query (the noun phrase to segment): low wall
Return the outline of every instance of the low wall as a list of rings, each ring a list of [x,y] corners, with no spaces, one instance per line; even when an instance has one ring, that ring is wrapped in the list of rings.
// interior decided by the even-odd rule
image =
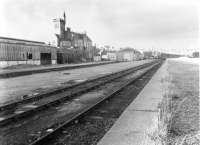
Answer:
[[[37,65],[41,65],[41,61],[39,60],[29,60],[27,61],[0,61],[0,68],[4,68],[10,66],[22,64],[28,64]],[[55,60],[51,60],[51,64],[55,64],[58,62]]]
[[[0,61],[0,68],[4,68],[10,66],[22,64],[27,64],[38,65],[42,64],[40,62],[40,60],[29,60],[27,61]]]

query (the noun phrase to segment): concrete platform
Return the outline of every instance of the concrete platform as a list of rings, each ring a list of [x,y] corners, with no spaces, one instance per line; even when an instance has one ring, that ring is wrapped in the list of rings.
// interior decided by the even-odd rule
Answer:
[[[9,69],[0,69],[0,78],[5,78],[16,77],[25,75],[29,75],[39,73],[43,73],[53,71],[57,71],[73,69],[86,67],[90,67],[100,65],[115,63],[117,63],[118,62],[110,61],[103,61],[99,62],[89,62],[85,63],[71,64],[67,64],[51,65],[43,65],[31,67],[25,68]]]
[[[142,61],[131,62],[115,63],[109,64],[90,67],[79,68],[71,70],[53,71],[54,72],[41,73],[30,75],[15,77],[14,78],[0,79],[0,104],[1,106],[8,103],[15,102],[15,101],[23,99],[23,97],[21,96],[27,95],[29,96],[44,92],[53,88],[57,88],[63,86],[70,85],[98,77],[111,73],[126,69],[146,63],[151,61],[153,60],[144,60]]]
[[[137,97],[127,108],[113,126],[100,141],[97,145],[158,145],[159,143],[154,140],[154,134],[157,130],[158,126],[159,111],[158,106],[159,102],[161,102],[164,91],[162,88],[162,81],[161,81],[167,74],[167,62],[165,62],[152,78],[149,82],[140,93]]]

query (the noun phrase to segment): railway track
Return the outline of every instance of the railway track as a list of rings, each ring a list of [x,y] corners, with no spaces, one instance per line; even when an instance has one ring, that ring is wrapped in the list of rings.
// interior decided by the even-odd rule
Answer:
[[[138,95],[143,89],[151,79],[154,74],[155,74],[162,64],[159,64],[137,79],[132,83],[127,86],[118,93],[112,97],[104,101],[95,107],[94,108],[72,124],[67,125],[60,131],[49,139],[45,144],[48,145],[97,145],[99,141],[103,138],[109,130],[116,122],[122,114],[127,108],[137,97]],[[121,82],[126,79],[131,80],[126,77],[119,80]]]
[[[88,85],[90,83],[95,83],[97,81],[104,81],[109,82],[109,80],[113,78],[114,75],[119,75],[128,71],[135,70],[139,69],[140,67],[144,67],[152,63],[152,62],[144,64],[143,65],[128,69],[124,70],[119,72],[113,73],[106,75],[93,79],[89,80],[68,86],[64,86],[54,89],[52,89],[47,92],[42,93],[40,94],[34,95],[29,97],[25,95],[25,96],[22,100],[18,100],[18,101],[2,105],[1,107],[0,105],[0,111],[6,110],[7,109],[11,109],[18,106],[19,105],[28,103],[32,102],[37,101],[44,98],[49,97],[56,94],[66,91],[68,91],[72,89],[80,89],[76,87],[84,87],[85,89],[85,85]]]
[[[155,63],[156,62],[152,62],[150,63],[144,64],[136,67],[125,70],[107,75],[91,80],[64,88],[63,88],[56,90],[50,91],[49,93],[40,95],[30,98],[17,102],[7,105],[1,107],[0,118],[1,118],[0,122],[0,126],[2,126],[16,121],[20,119],[28,116],[33,114],[37,112],[48,108],[52,106],[57,105],[68,99],[69,99],[74,96],[78,95],[91,90],[99,86],[114,80],[128,74],[133,73],[133,72],[146,67],[150,65]]]
[[[110,98],[116,95],[117,94],[127,86],[132,83],[137,79],[144,75],[145,74],[154,67],[160,64],[158,63],[156,64],[155,64],[150,67],[143,72],[138,76],[130,80],[121,86],[116,90],[113,92],[112,92],[105,97],[99,100],[95,103],[87,107],[83,110],[82,110],[78,113],[60,125],[55,128],[54,129],[53,131],[44,135],[38,139],[28,145],[42,145],[44,144],[51,138],[61,131],[63,128],[72,123],[75,121],[75,122],[85,115],[86,114],[93,109],[98,105]]]
[[[40,96],[35,97],[37,98],[29,98],[23,101],[19,102],[15,102],[13,105],[11,104],[8,106],[2,107],[1,110],[0,115],[8,112],[12,114],[6,118],[4,116],[4,120],[0,120],[0,126],[8,125],[10,123],[15,122],[31,115],[31,116],[37,113],[53,106],[56,106],[74,97],[85,93],[95,89],[105,84],[138,71],[142,69],[146,70],[140,74],[140,76],[144,75],[146,73],[152,68],[159,64],[158,62],[152,62],[146,64],[125,70],[115,73],[107,75],[91,80],[86,81],[69,87],[65,87],[55,91],[55,90],[52,91],[47,94],[43,94]],[[43,135],[38,139],[31,143],[31,145],[44,144],[46,140],[50,137],[54,135],[62,129],[62,128],[75,120],[76,120],[82,116],[96,106],[102,102],[118,93],[120,91],[139,77],[138,75],[138,77],[131,80],[130,80],[118,88],[118,89],[111,93],[106,95],[106,97],[102,98],[96,102],[90,105],[76,114],[71,117],[65,122],[61,124],[60,124],[53,129],[53,132],[46,133]],[[23,108],[24,110],[20,110],[20,108]],[[17,113],[16,113],[17,110],[19,112]],[[15,112],[14,114],[11,113]],[[25,106],[30,106],[28,107]]]

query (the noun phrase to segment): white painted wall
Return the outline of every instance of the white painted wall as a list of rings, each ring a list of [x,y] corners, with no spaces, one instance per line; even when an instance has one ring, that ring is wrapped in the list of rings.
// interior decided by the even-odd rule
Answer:
[[[40,60],[30,60],[26,61],[0,61],[0,68],[4,68],[10,66],[22,64],[27,64],[40,65],[41,64]]]

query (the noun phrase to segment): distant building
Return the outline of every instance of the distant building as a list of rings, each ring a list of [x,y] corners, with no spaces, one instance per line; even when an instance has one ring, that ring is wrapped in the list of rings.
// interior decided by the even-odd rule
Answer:
[[[34,41],[19,39],[3,37],[0,37],[0,66],[1,68],[14,65],[23,64],[45,65],[46,64],[56,64],[57,57],[56,54],[56,47],[53,47],[48,45],[43,42]]]
[[[192,55],[194,58],[199,58],[199,52],[195,51],[197,52],[193,52]]]
[[[153,52],[151,51],[144,51],[143,53],[144,55],[145,60],[146,59],[153,58]]]
[[[65,28],[66,24],[66,17],[64,12],[63,18],[53,20],[55,24],[55,32],[57,39],[57,46],[64,50],[63,51],[64,54],[66,48],[67,49],[75,49],[80,52],[83,53],[82,58],[83,59],[92,60],[94,55],[94,48],[92,45],[92,41],[86,33],[79,33],[71,31],[71,30],[68,26],[66,30]]]
[[[114,51],[103,49],[101,53],[101,56],[102,60],[106,60],[115,61],[117,60],[117,52],[113,50]]]
[[[106,54],[108,55],[108,59],[112,61],[116,61],[117,59],[117,52],[115,51],[110,51]]]
[[[131,61],[140,60],[141,59],[143,55],[141,54],[142,53],[134,49],[130,48],[125,48],[120,50],[119,50],[117,54],[117,60],[120,61]]]
[[[102,60],[108,60],[108,57],[107,52],[104,48],[101,52],[101,56]]]
[[[169,58],[176,58],[184,56],[179,54],[166,53],[162,52],[161,54],[160,52],[160,58],[164,58],[162,59]]]

